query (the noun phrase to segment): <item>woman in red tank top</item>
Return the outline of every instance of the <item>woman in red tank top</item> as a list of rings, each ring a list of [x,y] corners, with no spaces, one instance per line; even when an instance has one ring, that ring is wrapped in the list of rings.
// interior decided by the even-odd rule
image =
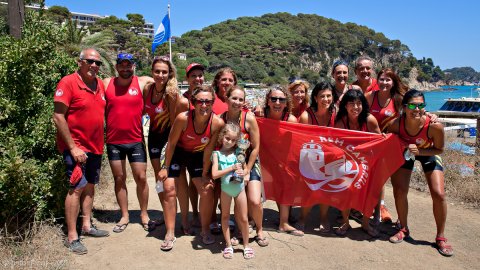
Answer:
[[[335,126],[337,128],[368,132],[377,133],[381,134],[377,121],[369,112],[369,106],[361,90],[353,89],[346,92],[340,102],[339,109],[336,119]],[[334,232],[341,236],[345,235],[350,228],[349,219],[350,209],[342,210],[343,224]],[[362,229],[371,236],[376,237],[378,233],[375,228],[371,227],[369,223],[370,218],[370,214],[364,214],[362,220]],[[375,212],[379,212],[377,208]]]
[[[304,111],[308,108],[310,100],[309,99],[308,92],[309,86],[308,82],[307,82],[303,80],[296,80],[289,84],[288,89],[292,97],[292,103],[293,107],[292,109],[292,113],[297,119],[298,120]]]
[[[336,111],[335,104],[338,98],[331,85],[325,82],[321,82],[315,86],[311,94],[311,103],[304,113],[300,116],[299,123],[329,127],[333,127],[335,119]],[[320,204],[320,233],[327,233],[330,231],[331,227],[328,220],[328,214],[329,206],[327,205]],[[302,213],[297,227],[304,228],[307,217],[312,207],[302,207]]]
[[[404,112],[401,117],[395,120],[388,128],[389,132],[397,134],[408,144],[407,150],[416,157],[413,159],[409,158],[401,168],[391,176],[391,179],[398,216],[400,224],[398,232],[389,239],[391,243],[398,243],[402,242],[404,238],[409,236],[409,232],[407,220],[408,212],[408,193],[411,174],[413,166],[414,160],[420,161],[428,184],[433,203],[433,210],[435,221],[437,228],[435,241],[438,252],[445,256],[453,256],[453,249],[451,245],[447,244],[447,240],[444,236],[444,232],[447,214],[447,204],[445,196],[443,166],[439,155],[443,152],[444,146],[444,134],[443,125],[438,122],[432,122],[429,116],[425,114],[425,99],[422,92],[415,90],[410,90],[405,95],[402,102]]]
[[[349,70],[348,63],[345,61],[340,59],[333,63],[331,75],[334,80],[334,85],[333,89],[335,93],[338,98],[335,104],[338,109],[339,102],[343,97],[346,92],[351,89],[357,89],[361,90],[360,86],[348,84],[349,74]]]
[[[267,246],[269,243],[263,231],[263,219],[262,190],[262,185],[259,170],[259,165],[257,161],[260,145],[260,137],[259,128],[255,117],[253,113],[244,109],[246,94],[244,90],[236,86],[232,86],[227,89],[226,95],[227,97],[228,111],[222,115],[222,119],[226,122],[231,122],[239,125],[242,133],[242,138],[250,140],[250,146],[248,158],[246,165],[246,174],[249,181],[246,184],[247,197],[249,204],[249,214],[252,218],[256,228],[256,232],[255,241],[261,246]],[[234,242],[236,240],[232,238]]]
[[[155,83],[146,84],[143,90],[144,104],[144,114],[148,114],[150,118],[150,124],[148,138],[148,149],[151,162],[155,175],[158,176],[161,166],[160,158],[162,150],[167,141],[171,125],[175,118],[175,109],[179,94],[177,86],[176,71],[174,66],[167,55],[159,57],[155,57],[152,64],[152,76]],[[176,199],[172,192],[174,193],[174,181],[163,181],[164,192],[157,193],[163,209],[166,231],[165,239],[161,246],[161,250],[169,250],[173,247],[175,224],[176,206]],[[158,177],[156,177],[156,181],[161,181]]]
[[[377,81],[380,89],[377,91],[371,91],[366,93],[365,95],[370,107],[370,112],[377,120],[381,131],[384,131],[389,124],[401,113],[401,102],[404,95],[408,90],[408,86],[404,85],[398,75],[390,68],[387,68],[380,71],[377,76]],[[380,218],[378,221],[388,222],[392,221],[391,215],[384,203],[384,189],[382,189],[381,198]]]
[[[370,113],[376,118],[381,130],[383,131],[387,125],[397,117],[401,110],[401,102],[404,95],[408,90],[408,86],[404,85],[398,75],[391,69],[387,68],[382,70],[378,74],[377,79],[380,90],[366,93],[365,95],[370,107]]]
[[[282,121],[297,123],[296,117],[291,113],[292,103],[292,98],[288,90],[282,87],[274,87],[269,90],[266,96],[265,102],[264,113],[265,118]],[[278,232],[286,233],[297,236],[302,236],[304,235],[303,231],[297,229],[288,223],[289,216],[290,212],[290,206],[276,203],[279,209],[280,219],[279,223]]]
[[[215,97],[212,87],[198,86],[193,92],[191,101],[195,108],[189,111],[180,113],[176,118],[171,129],[168,139],[165,156],[165,162],[159,173],[159,178],[163,181],[179,181],[181,167],[187,167],[190,175],[200,197],[199,207],[202,231],[201,235],[203,243],[207,245],[214,243],[214,238],[210,233],[209,224],[212,213],[213,193],[213,183],[211,179],[208,175],[211,164],[210,158],[217,141],[219,132],[224,124],[222,120],[212,112],[212,107]],[[177,192],[189,193],[185,184],[183,189]],[[171,189],[175,190],[174,184]]]

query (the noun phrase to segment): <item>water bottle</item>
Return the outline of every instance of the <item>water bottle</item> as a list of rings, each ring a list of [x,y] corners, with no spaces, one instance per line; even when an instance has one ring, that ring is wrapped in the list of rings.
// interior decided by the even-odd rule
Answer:
[[[159,180],[159,181],[156,182],[156,184],[155,188],[157,193],[160,193],[164,191],[163,182]]]

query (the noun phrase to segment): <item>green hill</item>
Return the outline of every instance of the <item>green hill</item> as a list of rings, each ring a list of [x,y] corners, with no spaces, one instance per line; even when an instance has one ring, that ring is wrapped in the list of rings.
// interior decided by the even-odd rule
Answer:
[[[394,67],[404,77],[408,77],[409,72],[413,67],[417,67],[420,81],[436,81],[443,78],[443,73],[438,66],[434,66],[431,58],[420,60],[415,59],[407,45],[403,44],[398,40],[390,40],[381,33],[353,23],[344,23],[316,15],[304,14],[293,15],[288,13],[277,13],[275,14],[266,14],[260,17],[241,17],[234,20],[230,20],[206,27],[200,31],[196,30],[188,32],[178,38],[173,46],[173,51],[186,53],[188,58],[187,62],[200,61],[208,66],[208,72],[215,73],[220,67],[229,66],[235,69],[241,80],[268,83],[283,83],[294,77],[300,77],[313,82],[329,77],[331,66],[334,60],[342,58],[350,62],[363,53],[377,60],[377,69],[383,67]],[[185,63],[177,63],[181,68]]]

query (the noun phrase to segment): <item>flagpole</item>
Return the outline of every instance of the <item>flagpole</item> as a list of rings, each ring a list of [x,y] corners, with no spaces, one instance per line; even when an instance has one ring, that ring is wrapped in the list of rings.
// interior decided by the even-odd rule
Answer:
[[[172,34],[171,29],[171,23],[170,26],[170,30],[169,45],[169,51],[170,61],[172,61],[172,55],[171,40],[172,35],[171,32]],[[171,21],[170,18],[170,4],[168,4],[168,13],[169,21]]]

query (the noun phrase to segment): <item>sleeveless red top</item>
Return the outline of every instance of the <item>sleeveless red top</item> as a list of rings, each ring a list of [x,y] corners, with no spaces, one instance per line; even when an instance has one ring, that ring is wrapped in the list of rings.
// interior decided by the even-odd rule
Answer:
[[[246,128],[246,120],[248,111],[246,111],[242,110],[240,114],[239,125],[241,129],[242,137],[244,139],[249,139],[249,134]],[[227,112],[226,112],[221,115],[222,120],[226,123],[228,122],[227,119]]]
[[[211,136],[211,126],[213,117],[213,113],[211,113],[206,128],[202,132],[197,134],[195,131],[194,122],[194,110],[189,110],[187,119],[188,119],[187,127],[182,133],[177,144],[177,146],[181,148],[187,152],[202,152],[210,140]]]
[[[189,110],[193,110],[194,109],[194,105],[191,102],[191,96],[188,91],[188,89],[184,94],[183,92],[183,96],[188,100],[189,108]]]
[[[365,124],[364,122],[359,130],[356,131],[369,132],[368,129],[366,121]],[[342,121],[347,130],[354,130],[352,129],[351,129],[349,125],[348,121],[349,120],[345,121],[347,119],[343,118]]]
[[[133,76],[131,84],[127,86],[120,86],[115,84],[117,78],[111,79],[106,91],[106,109],[105,113],[106,117],[106,142],[110,144],[123,144],[134,143],[143,141],[142,116],[144,102],[137,76]]]
[[[370,110],[370,112],[377,120],[381,131],[383,131],[389,122],[397,117],[398,111],[397,113],[392,97],[386,106],[385,107],[381,107],[379,103],[378,95],[379,91],[375,91],[373,94],[373,99],[372,104]]]
[[[146,112],[150,118],[150,122],[149,133],[155,133],[159,134],[167,131],[171,127],[170,118],[170,112],[169,114],[167,103],[165,99],[161,99],[157,104],[152,103],[155,84],[152,84],[149,91],[150,95],[146,98],[145,103]]]
[[[428,131],[430,123],[431,122],[430,117],[427,116],[424,125],[417,134],[416,134],[412,136],[408,134],[405,128],[405,120],[403,116],[400,117],[399,130],[399,137],[407,143],[410,144],[416,144],[418,148],[420,148],[425,149],[430,147],[433,146],[433,141],[432,139],[428,137]]]
[[[320,125],[316,116],[312,108],[310,107],[309,106],[306,110],[312,120],[312,125],[316,125],[320,126]],[[326,126],[329,127],[333,127],[335,122],[336,113],[334,111],[331,116],[329,121]]]

